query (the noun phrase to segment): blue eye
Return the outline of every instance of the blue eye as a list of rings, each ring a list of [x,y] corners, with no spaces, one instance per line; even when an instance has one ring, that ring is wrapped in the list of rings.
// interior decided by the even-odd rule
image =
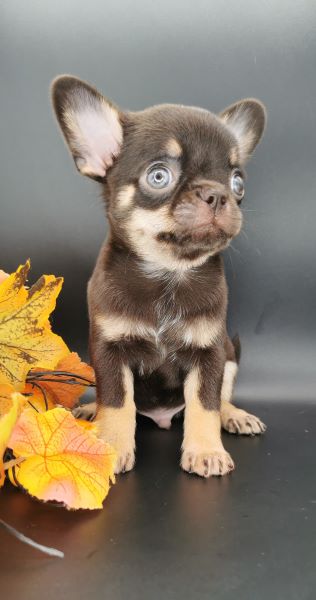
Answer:
[[[146,180],[149,186],[155,189],[160,189],[168,187],[172,181],[172,175],[171,171],[167,167],[161,166],[157,166],[151,168],[147,173]]]
[[[243,198],[245,191],[244,184],[244,180],[241,172],[237,169],[232,173],[232,174],[230,183],[232,192],[239,201]]]

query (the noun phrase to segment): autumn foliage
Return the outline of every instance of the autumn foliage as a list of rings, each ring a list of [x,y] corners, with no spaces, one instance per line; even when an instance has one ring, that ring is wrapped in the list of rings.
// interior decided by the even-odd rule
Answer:
[[[32,495],[43,501],[57,501],[72,509],[86,508],[91,509],[102,508],[102,503],[109,490],[110,483],[114,481],[115,450],[96,437],[95,426],[75,419],[70,411],[88,385],[94,385],[94,373],[92,368],[80,360],[78,354],[70,351],[60,336],[52,332],[49,317],[54,308],[63,283],[62,278],[44,275],[29,289],[25,286],[30,265],[29,260],[10,275],[0,270],[0,488],[4,483],[7,474],[13,484],[23,487]]]

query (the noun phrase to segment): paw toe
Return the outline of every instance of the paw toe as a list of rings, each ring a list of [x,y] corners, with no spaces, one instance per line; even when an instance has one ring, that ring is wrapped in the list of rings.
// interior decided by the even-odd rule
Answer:
[[[206,478],[212,476],[221,476],[228,473],[234,469],[234,465],[233,461],[228,453],[220,450],[221,451],[212,451],[208,453],[204,453],[184,452],[182,456],[181,465],[184,470],[190,473],[194,473]]]
[[[127,452],[120,454],[117,459],[115,468],[114,470],[115,474],[124,473],[130,471],[133,467],[135,463],[135,455],[134,451],[127,451]]]
[[[244,411],[237,409],[234,410],[235,414],[238,410],[238,413],[229,418],[224,419],[222,424],[225,430],[231,433],[242,435],[248,435],[252,436],[261,434],[266,431],[266,425],[257,417],[253,415],[249,414]]]
[[[94,419],[96,415],[96,408],[94,403],[90,404],[86,404],[80,405],[72,409],[72,413],[75,418],[90,421],[94,420]]]

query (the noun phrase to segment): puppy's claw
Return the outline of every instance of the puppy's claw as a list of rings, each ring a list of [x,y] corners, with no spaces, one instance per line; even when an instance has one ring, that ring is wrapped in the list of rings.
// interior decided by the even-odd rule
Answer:
[[[233,460],[225,450],[217,450],[206,453],[199,453],[184,451],[181,460],[181,467],[189,473],[196,473],[196,474],[206,478],[212,476],[221,476],[227,474],[235,468]]]

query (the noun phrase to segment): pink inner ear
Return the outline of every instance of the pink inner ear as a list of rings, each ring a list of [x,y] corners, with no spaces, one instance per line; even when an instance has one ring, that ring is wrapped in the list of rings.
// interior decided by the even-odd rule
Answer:
[[[117,111],[104,101],[97,105],[92,105],[83,107],[66,115],[66,120],[72,132],[74,145],[76,152],[80,157],[77,161],[77,165],[82,174],[104,177],[108,168],[113,165],[113,158],[119,154],[122,141],[122,130]]]

